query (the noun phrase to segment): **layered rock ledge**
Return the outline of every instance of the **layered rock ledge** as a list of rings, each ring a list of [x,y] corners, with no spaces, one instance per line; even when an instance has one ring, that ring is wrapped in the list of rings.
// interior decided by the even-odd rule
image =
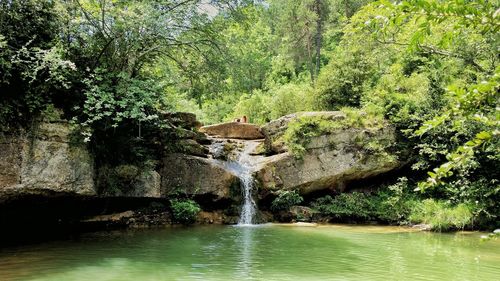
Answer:
[[[215,125],[204,126],[199,129],[200,132],[205,133],[211,136],[221,138],[229,138],[250,140],[261,139],[265,138],[259,126],[254,124],[235,122],[228,122],[230,123],[213,124]]]

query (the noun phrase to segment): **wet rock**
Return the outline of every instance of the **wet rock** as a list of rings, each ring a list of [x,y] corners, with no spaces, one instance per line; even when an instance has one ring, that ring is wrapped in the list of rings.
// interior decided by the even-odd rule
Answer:
[[[203,211],[199,213],[197,219],[196,223],[199,224],[233,224],[237,223],[238,219],[239,219],[238,216],[230,216],[225,214],[224,211],[218,210],[220,211]]]
[[[162,178],[161,187],[161,192],[162,196],[167,196],[179,193],[191,195],[211,195],[215,200],[226,199],[232,199],[240,192],[239,181],[238,177],[223,168],[214,160],[183,154],[175,153],[170,154],[163,158],[163,167],[160,173]]]
[[[185,153],[186,154],[198,156],[203,157],[207,157],[207,155],[209,151],[206,147],[202,145],[195,140],[193,139],[182,139],[177,142],[179,152]]]
[[[423,231],[430,231],[432,230],[432,226],[428,224],[415,224],[417,225],[413,225],[412,228],[417,229]]]
[[[83,220],[84,224],[86,222],[104,222],[115,223],[122,222],[131,218],[136,214],[132,211],[130,210],[122,212],[113,214],[101,215],[93,217]]]

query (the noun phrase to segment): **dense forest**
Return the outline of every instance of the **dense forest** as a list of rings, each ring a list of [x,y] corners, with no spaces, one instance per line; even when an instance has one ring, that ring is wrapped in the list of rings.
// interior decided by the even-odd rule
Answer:
[[[497,0],[417,0],[395,1],[343,0],[270,0],[262,1],[234,0],[141,0],[20,0],[16,1],[0,1],[0,131],[5,132],[28,127],[36,120],[60,113],[80,131],[79,137],[100,155],[96,160],[112,165],[128,162],[156,165],[151,160],[157,152],[156,128],[171,128],[169,121],[163,117],[167,112],[181,111],[195,113],[204,124],[232,121],[236,116],[247,115],[252,123],[263,124],[286,114],[303,111],[341,110],[349,116],[351,125],[377,126],[385,119],[397,130],[400,145],[413,153],[407,158],[408,169],[403,176],[373,196],[356,193],[320,198],[311,204],[324,213],[356,215],[363,219],[373,215],[387,222],[419,221],[440,219],[438,228],[461,228],[465,225],[491,226],[499,222],[500,206],[499,159],[499,91],[500,5]],[[284,138],[292,152],[300,156],[304,139],[330,129],[328,122],[319,118],[303,118],[291,125]],[[166,142],[176,133],[165,133],[161,140]],[[302,200],[288,194],[290,200],[296,203]]]

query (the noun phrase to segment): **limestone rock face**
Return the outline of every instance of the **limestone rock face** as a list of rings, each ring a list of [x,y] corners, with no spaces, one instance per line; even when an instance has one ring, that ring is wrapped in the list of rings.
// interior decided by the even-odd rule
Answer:
[[[395,144],[395,130],[389,126],[376,129],[358,128],[339,129],[332,133],[311,138],[307,145],[305,153],[300,159],[286,151],[286,147],[281,146],[277,154],[262,158],[259,164],[261,166],[255,174],[262,187],[261,193],[281,189],[298,189],[303,195],[314,191],[331,189],[343,192],[348,181],[366,179],[398,168],[403,165],[391,149],[392,145]],[[274,121],[264,127],[267,143],[276,142],[276,136],[283,135],[285,125],[295,117],[286,116],[280,121]],[[331,112],[327,114],[333,118],[344,118],[341,113]]]
[[[55,195],[59,194],[70,195],[95,195],[93,158],[84,145],[71,143],[70,138],[71,131],[67,122],[54,122],[52,123],[43,123],[29,135],[22,133],[12,136],[3,136],[0,140],[0,201],[27,195]]]
[[[201,127],[199,131],[215,137],[224,138],[247,139],[247,140],[260,139],[265,138],[261,131],[260,127],[254,124],[235,122],[230,122],[228,123],[224,123],[207,126]]]
[[[234,198],[238,196],[240,191],[239,180],[237,176],[217,165],[216,160],[176,153],[165,156],[163,160],[163,167],[160,173],[162,178],[161,185],[161,193],[164,197],[178,192],[190,195],[203,195],[210,196],[215,200]]]

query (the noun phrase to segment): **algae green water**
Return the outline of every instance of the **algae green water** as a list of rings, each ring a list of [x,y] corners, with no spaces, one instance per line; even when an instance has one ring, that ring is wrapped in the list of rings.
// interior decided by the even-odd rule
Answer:
[[[127,231],[85,234],[76,239],[12,248],[5,248],[0,251],[0,280],[216,280],[500,280],[500,239],[484,242],[479,239],[480,233],[458,233],[450,234],[411,232],[403,228],[370,226],[307,226],[266,225],[255,227],[216,226]]]

